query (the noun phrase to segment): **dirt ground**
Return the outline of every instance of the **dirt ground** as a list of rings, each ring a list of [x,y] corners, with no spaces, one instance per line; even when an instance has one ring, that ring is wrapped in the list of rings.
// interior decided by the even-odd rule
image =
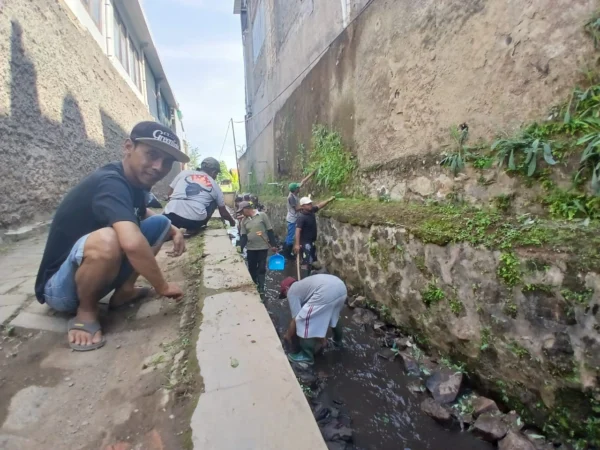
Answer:
[[[189,418],[195,404],[195,393],[201,386],[195,379],[196,373],[190,333],[195,321],[197,300],[193,276],[199,272],[191,271],[193,252],[189,252],[178,258],[167,257],[171,243],[165,245],[158,258],[168,280],[181,283],[187,296],[178,304],[165,299],[150,299],[119,311],[104,311],[101,319],[107,340],[105,348],[85,353],[72,352],[67,345],[65,333],[5,327],[0,338],[0,445],[3,450],[46,450],[50,449],[83,450],[171,450],[190,448]]]

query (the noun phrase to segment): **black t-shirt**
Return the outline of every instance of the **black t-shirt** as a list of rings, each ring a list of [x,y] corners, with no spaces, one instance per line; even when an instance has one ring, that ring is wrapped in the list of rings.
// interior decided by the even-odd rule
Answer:
[[[308,243],[311,244],[315,242],[317,237],[317,225],[315,213],[320,209],[316,206],[314,206],[311,213],[306,213],[301,211],[296,222],[296,227],[301,229],[300,236],[300,244],[303,245]]]
[[[64,197],[56,212],[51,225],[48,238],[36,281],[35,288],[36,296],[41,303],[45,302],[43,294],[46,283],[58,270],[68,256],[77,240],[83,236],[102,228],[112,226],[115,222],[128,221],[138,224],[145,217],[147,192],[130,184],[125,177],[122,163],[118,162],[106,165],[85,178]]]

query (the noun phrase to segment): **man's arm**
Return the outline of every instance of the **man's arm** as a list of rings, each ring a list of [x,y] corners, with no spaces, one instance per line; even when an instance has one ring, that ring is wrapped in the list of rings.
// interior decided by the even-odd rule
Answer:
[[[295,237],[294,250],[296,254],[299,254],[301,246],[300,247],[300,242],[301,228],[298,227],[298,224],[297,224],[295,233]]]
[[[271,245],[272,249],[276,249],[277,247],[277,241],[273,230],[272,229],[268,229],[270,230],[267,230],[267,234],[270,245]]]
[[[92,210],[97,221],[107,227],[112,227],[116,232],[120,247],[128,258],[136,272],[145,277],[159,294],[177,299],[182,297],[183,293],[177,285],[166,282],[159,268],[152,250],[147,240],[142,233],[138,225],[138,220],[134,212],[134,203],[129,186],[123,178],[112,176],[108,176],[99,182],[92,199]],[[150,210],[146,209],[145,217]]]
[[[297,333],[295,317],[294,319],[293,317],[286,332],[284,336],[284,338],[287,342],[291,344],[292,342],[292,337]]]
[[[174,191],[174,189],[179,181],[181,180],[181,178],[185,176],[185,172],[188,172],[186,171],[181,171],[173,180],[170,184],[169,187],[168,192],[168,196],[169,200]]]
[[[268,239],[273,251],[275,251],[277,246],[276,241],[276,239],[270,219],[266,213],[260,213],[262,216],[264,225],[267,232]]]
[[[245,224],[246,223],[242,221],[240,227],[240,246],[242,253],[247,244],[248,239],[247,234],[247,230]]]
[[[248,240],[247,235],[242,235],[240,238],[240,249],[242,253],[244,249],[246,247],[247,243]]]
[[[226,206],[219,206],[218,209],[222,218],[228,221],[231,226],[235,226],[235,221],[228,210]]]
[[[308,180],[314,176],[317,171],[318,170],[315,170],[312,172],[303,179],[300,183],[300,187],[304,187],[303,186]]]
[[[301,207],[298,203],[298,201],[296,197],[294,196],[292,196],[288,198],[288,202],[289,206],[297,212],[301,211]]]
[[[328,199],[316,205],[318,209],[322,209],[324,208],[330,203],[334,200],[335,200],[335,196],[333,196]]]
[[[116,233],[121,248],[125,254],[135,271],[148,280],[150,284],[154,287],[159,295],[171,296],[173,288],[165,279],[158,265],[152,250],[148,242],[137,225],[129,221],[121,221],[113,224],[112,226]],[[180,290],[180,294],[172,296],[175,298],[181,298],[183,294]]]
[[[224,196],[222,191],[216,182],[213,183],[214,195],[215,201],[217,202],[217,206],[221,216],[221,218],[227,220],[232,228],[235,224],[235,221],[225,205]]]

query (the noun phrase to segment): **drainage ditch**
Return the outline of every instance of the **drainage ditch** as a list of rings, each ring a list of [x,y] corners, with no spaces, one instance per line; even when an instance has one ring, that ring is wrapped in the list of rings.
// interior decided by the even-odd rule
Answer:
[[[329,344],[316,359],[314,366],[292,365],[330,450],[443,450],[450,449],[491,450],[499,440],[501,450],[564,448],[547,442],[535,429],[525,430],[524,423],[514,412],[502,414],[494,402],[470,391],[459,367],[453,366],[447,361],[437,361],[427,357],[409,337],[402,336],[397,329],[377,320],[376,314],[365,308],[364,299],[361,305],[351,301],[343,310],[340,318],[344,331],[344,344],[341,349]],[[295,276],[295,265],[288,263],[282,272],[267,271],[264,300],[265,306],[279,335],[283,336],[291,319],[287,299],[279,299],[279,284],[287,276]],[[228,231],[234,246],[237,240],[237,229],[231,227]]]
[[[329,345],[317,359],[311,371],[295,368],[322,432],[331,449],[347,449],[409,450],[458,448],[462,449],[485,450],[493,448],[492,444],[478,439],[470,433],[445,429],[421,411],[420,404],[426,399],[425,388],[420,376],[406,374],[400,358],[395,358],[393,353],[383,351],[382,342],[391,334],[382,329],[375,331],[372,324],[359,323],[351,317],[361,311],[345,307],[340,317],[344,328],[344,345],[341,350]],[[291,319],[287,300],[278,298],[280,281],[286,276],[293,276],[293,265],[289,263],[284,272],[268,272],[265,305],[280,336],[284,333]]]

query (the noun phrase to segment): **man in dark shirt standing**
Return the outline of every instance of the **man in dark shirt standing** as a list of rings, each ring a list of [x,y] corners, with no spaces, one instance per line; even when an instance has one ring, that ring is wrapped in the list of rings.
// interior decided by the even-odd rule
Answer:
[[[179,300],[184,296],[178,285],[166,281],[156,261],[155,257],[165,239],[170,236],[174,242],[173,255],[178,256],[186,250],[182,232],[173,226],[165,216],[155,214],[146,207],[147,194],[152,186],[167,175],[175,161],[186,163],[190,160],[180,149],[180,139],[168,128],[156,122],[141,122],[134,127],[124,146],[124,157],[122,161],[108,164],[86,177],[67,194],[57,209],[50,230],[35,286],[37,300],[58,311],[77,313],[68,324],[68,337],[71,348],[78,351],[86,351],[102,347],[105,342],[98,320],[98,301],[115,289],[108,306],[115,308],[149,295],[149,289],[134,287],[139,274],[145,277],[159,295]]]
[[[301,209],[296,224],[294,251],[296,255],[301,255],[303,262],[303,267],[310,272],[311,266],[317,259],[316,251],[317,225],[315,213],[329,204],[336,197],[332,197],[327,200],[316,205],[313,205],[312,200],[308,197],[302,197],[299,202]]]

